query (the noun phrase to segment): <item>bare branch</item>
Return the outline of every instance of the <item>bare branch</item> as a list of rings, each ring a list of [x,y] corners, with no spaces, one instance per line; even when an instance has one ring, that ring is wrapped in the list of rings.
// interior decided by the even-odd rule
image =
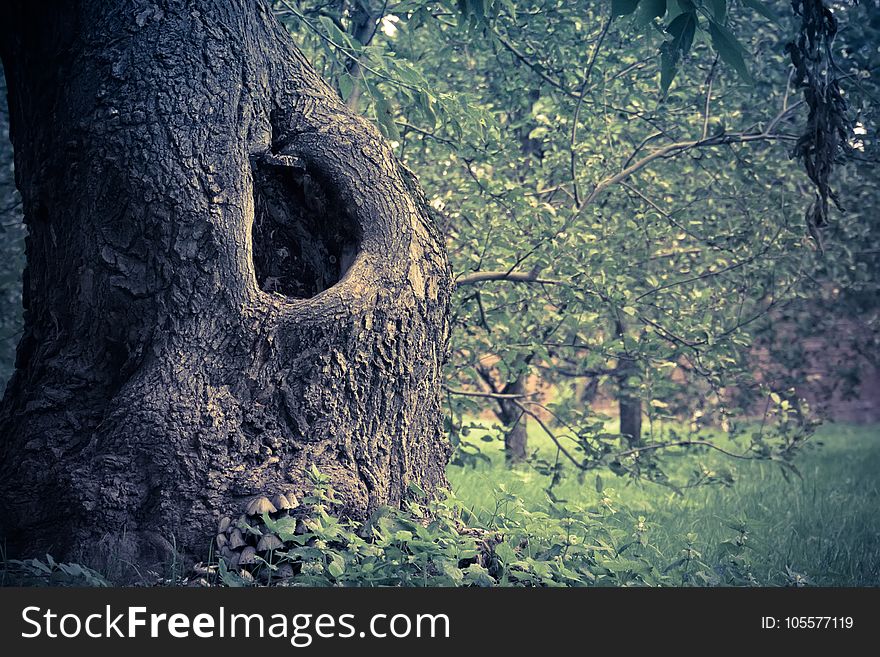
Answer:
[[[798,136],[782,133],[773,133],[765,131],[758,133],[737,133],[721,134],[705,139],[676,142],[655,150],[617,173],[598,182],[591,193],[578,208],[579,211],[587,206],[603,191],[609,187],[624,181],[637,172],[656,160],[670,157],[691,149],[738,143],[745,143],[759,141],[797,141]]]
[[[714,76],[719,58],[720,57],[716,54],[707,77],[706,84],[707,87],[705,101],[702,134],[702,139],[706,139],[708,136],[708,131],[710,115],[710,110],[711,96]]]
[[[756,455],[738,454],[728,451],[708,441],[702,440],[684,440],[665,443],[658,443],[634,448],[617,453],[615,457],[624,457],[629,456],[643,452],[676,447],[703,446],[713,449],[727,456],[738,459],[745,460],[757,460],[763,458]]]
[[[570,172],[572,183],[575,203],[576,207],[580,205],[579,187],[577,181],[577,159],[576,155],[577,139],[577,133],[581,108],[587,91],[587,87],[602,44],[607,34],[609,28],[612,21],[610,16],[605,23],[595,45],[590,59],[584,73],[584,78],[579,93],[573,117],[570,144]]]
[[[502,281],[524,283],[544,284],[555,285],[571,285],[564,280],[540,278],[538,274],[533,272],[488,271],[476,272],[463,276],[455,281],[456,287],[461,287],[487,281]]]
[[[452,395],[460,396],[486,398],[508,400],[514,400],[526,398],[537,393],[521,394],[511,394],[490,392],[478,391],[469,391],[458,389],[454,389],[444,385],[445,391]]]

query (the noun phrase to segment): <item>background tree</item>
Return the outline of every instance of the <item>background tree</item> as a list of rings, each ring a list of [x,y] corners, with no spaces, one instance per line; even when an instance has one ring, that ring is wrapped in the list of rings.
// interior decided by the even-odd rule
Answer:
[[[345,97],[354,83],[338,61],[358,59],[371,91],[367,106],[442,209],[457,286],[453,304],[453,356],[448,369],[451,436],[461,458],[479,454],[465,445],[471,429],[484,427],[479,414],[492,409],[507,440],[524,419],[538,413],[549,427],[568,424],[577,465],[596,464],[620,451],[604,420],[575,397],[585,381],[618,397],[622,432],[638,447],[642,421],[690,415],[697,430],[707,421],[736,429],[729,417],[779,397],[765,380],[756,380],[750,353],[754,335],[772,324],[773,311],[816,291],[812,277],[821,259],[802,216],[812,197],[808,180],[793,169],[789,156],[803,130],[808,111],[792,81],[784,46],[801,27],[787,3],[674,2],[597,5],[542,3],[408,3],[371,7],[379,31],[366,49],[346,35],[350,3],[313,11],[308,3],[282,2],[279,11]],[[843,263],[847,256],[835,251],[827,260]],[[861,75],[852,70],[843,75],[852,84]],[[748,451],[765,453],[766,445],[754,445]]]

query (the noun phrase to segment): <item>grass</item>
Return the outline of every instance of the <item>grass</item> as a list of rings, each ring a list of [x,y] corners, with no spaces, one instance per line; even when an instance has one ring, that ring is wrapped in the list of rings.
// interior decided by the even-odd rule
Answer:
[[[754,584],[808,584],[824,586],[880,586],[880,426],[825,425],[819,429],[813,443],[794,461],[803,478],[784,477],[777,465],[766,462],[735,461],[713,452],[669,457],[671,469],[681,474],[698,463],[707,468],[728,468],[735,474],[735,485],[692,488],[680,495],[655,484],[633,482],[601,471],[604,486],[600,494],[593,473],[582,483],[574,476],[568,476],[553,491],[557,497],[583,505],[598,505],[611,499],[623,524],[636,522],[643,515],[649,554],[659,570],[678,559],[688,543],[709,562],[733,542],[744,539],[747,549],[742,551]],[[494,514],[500,486],[519,498],[527,509],[546,508],[549,479],[525,465],[512,469],[505,467],[500,442],[483,443],[482,451],[491,460],[474,467],[450,466],[448,473],[455,495],[480,518]],[[530,448],[552,455],[552,447],[535,426],[530,428]]]

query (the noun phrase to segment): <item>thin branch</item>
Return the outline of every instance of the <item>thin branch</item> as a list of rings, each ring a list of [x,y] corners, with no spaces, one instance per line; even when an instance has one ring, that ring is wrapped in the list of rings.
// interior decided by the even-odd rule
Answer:
[[[680,286],[721,275],[740,268],[755,261],[758,258],[766,254],[769,248],[769,246],[760,252],[724,267],[715,271],[707,270],[697,275],[663,284],[650,289],[642,293],[633,299],[630,303],[636,303],[646,297],[674,287]]]
[[[764,131],[759,133],[737,133],[723,134],[705,139],[693,140],[673,143],[657,149],[619,172],[598,182],[591,193],[578,208],[579,211],[587,206],[603,191],[609,187],[624,181],[637,172],[658,159],[667,158],[690,149],[737,143],[745,143],[757,141],[797,141],[797,136],[784,133],[780,134]]]
[[[783,108],[777,116],[773,118],[764,131],[766,133],[772,133],[776,126],[781,121],[791,113],[806,103],[802,100]]]
[[[439,142],[456,149],[457,144],[451,140],[441,137],[434,133],[430,132],[404,121],[395,121],[396,125],[400,126],[406,130],[412,131]]]
[[[708,131],[710,115],[710,108],[711,98],[714,76],[719,58],[720,57],[716,54],[709,72],[706,83],[707,88],[705,100],[702,134],[702,139],[706,139],[708,136]]]
[[[487,281],[501,281],[542,284],[559,285],[569,285],[570,283],[561,280],[540,278],[536,273],[530,272],[488,271],[481,271],[466,275],[456,280],[455,287],[461,287]]]
[[[528,57],[517,49],[512,43],[499,33],[493,32],[501,45],[515,56],[521,62],[535,73],[543,80],[566,95],[576,99],[577,95],[572,91],[545,73],[540,66],[531,61]]]
[[[458,389],[454,389],[444,385],[446,392],[452,395],[459,396],[510,400],[514,400],[526,398],[537,393],[523,394],[513,394],[489,392],[477,391],[469,391]]]
[[[590,467],[577,460],[561,443],[559,439],[551,429],[550,429],[539,415],[528,409],[519,401],[513,399],[513,403],[524,413],[535,419],[541,428],[556,446],[561,453],[573,464],[578,468],[582,470],[586,470]]]
[[[576,155],[577,139],[577,133],[581,108],[587,91],[587,87],[600,50],[612,21],[610,16],[605,23],[599,36],[594,46],[591,57],[585,70],[583,81],[578,96],[578,98],[573,117],[570,144],[570,172],[572,183],[575,203],[576,207],[580,205],[579,187],[577,181],[577,159]]]
[[[644,446],[634,448],[617,453],[615,457],[624,457],[643,452],[674,447],[703,446],[713,449],[727,456],[743,460],[756,460],[762,457],[745,454],[737,454],[726,450],[708,441],[702,440],[685,440],[666,443],[660,443]]]

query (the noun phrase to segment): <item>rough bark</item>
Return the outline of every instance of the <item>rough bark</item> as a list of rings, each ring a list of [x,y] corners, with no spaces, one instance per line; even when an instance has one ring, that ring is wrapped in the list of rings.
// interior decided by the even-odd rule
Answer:
[[[245,0],[106,0],[5,6],[0,19],[17,175],[28,232],[24,286],[25,330],[0,412],[0,533],[13,553],[45,551],[97,565],[129,562],[143,566],[181,554],[206,554],[218,516],[239,511],[254,495],[308,489],[306,471],[313,464],[331,477],[348,514],[363,515],[380,504],[399,504],[413,483],[432,491],[443,485],[448,449],[440,427],[439,378],[446,347],[450,278],[444,250],[417,185],[373,127],[349,111],[309,65],[264,3]]]

